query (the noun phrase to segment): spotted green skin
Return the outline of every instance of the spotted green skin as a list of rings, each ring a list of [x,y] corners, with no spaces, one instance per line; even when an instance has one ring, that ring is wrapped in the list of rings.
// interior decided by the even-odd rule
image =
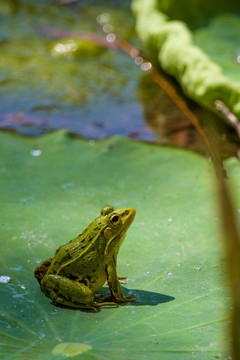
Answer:
[[[126,208],[115,210],[111,207],[106,207],[101,209],[100,216],[93,221],[80,235],[66,244],[57,248],[54,257],[46,260],[35,268],[35,276],[39,281],[41,288],[45,295],[51,298],[54,303],[76,308],[89,308],[98,311],[99,307],[112,305],[119,306],[116,304],[132,301],[131,296],[123,296],[116,270],[117,257],[119,249],[124,239],[127,230],[131,224],[135,216],[136,211],[132,208]],[[107,281],[112,295],[109,301],[97,302],[94,298],[94,294]]]

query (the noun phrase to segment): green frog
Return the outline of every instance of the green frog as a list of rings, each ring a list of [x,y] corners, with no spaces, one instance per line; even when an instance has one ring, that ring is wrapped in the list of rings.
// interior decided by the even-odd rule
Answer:
[[[123,303],[136,300],[131,299],[134,295],[123,296],[119,279],[116,272],[117,255],[125,237],[126,233],[134,218],[136,211],[132,208],[125,208],[116,210],[112,207],[103,207],[99,216],[78,236],[65,245],[58,247],[53,258],[49,258],[36,267],[34,274],[40,284],[42,290],[54,303],[76,308],[83,308],[92,309],[96,311],[102,306],[109,306],[113,305],[118,306],[118,303]],[[107,282],[111,293],[111,297],[102,301],[96,301],[94,293],[103,286]]]

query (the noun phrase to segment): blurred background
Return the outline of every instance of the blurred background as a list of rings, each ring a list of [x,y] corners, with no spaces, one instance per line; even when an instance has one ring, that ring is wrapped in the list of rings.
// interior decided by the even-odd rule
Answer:
[[[125,41],[141,51],[141,42],[135,33],[135,20],[131,10],[131,1],[114,1],[34,0],[0,0],[0,47],[1,51],[0,66],[0,128],[13,130],[28,136],[37,136],[61,128],[65,128],[74,133],[89,139],[102,139],[112,135],[122,135],[128,137],[183,147],[200,152],[205,152],[205,145],[191,123],[155,82],[151,74],[141,70],[130,56],[114,46],[114,36]],[[186,99],[189,106],[200,118],[206,131],[213,131],[216,142],[221,144],[220,149],[224,157],[237,154],[236,139],[235,132],[215,115]],[[172,79],[168,79],[178,91],[183,96],[177,84]],[[151,59],[151,55],[144,50],[142,55]]]

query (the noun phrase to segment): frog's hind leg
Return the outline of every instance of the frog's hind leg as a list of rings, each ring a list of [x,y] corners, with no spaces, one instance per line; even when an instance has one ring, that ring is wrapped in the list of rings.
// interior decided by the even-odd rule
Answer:
[[[93,292],[84,284],[75,281],[56,274],[51,274],[45,276],[41,282],[41,287],[45,294],[52,299],[52,302],[72,307],[81,307],[81,305],[91,304],[93,302],[94,296]]]
[[[84,284],[75,281],[58,275],[50,274],[52,275],[46,275],[41,282],[41,287],[44,292],[47,296],[51,298],[54,303],[75,308],[83,308],[92,309],[97,312],[100,306],[108,306],[115,304],[111,302],[105,303],[99,303],[94,300],[94,294],[92,290]]]
[[[48,270],[50,265],[51,265],[52,259],[53,258],[49,258],[47,259],[36,267],[34,273],[35,276],[39,282],[40,283],[42,279],[45,275]]]

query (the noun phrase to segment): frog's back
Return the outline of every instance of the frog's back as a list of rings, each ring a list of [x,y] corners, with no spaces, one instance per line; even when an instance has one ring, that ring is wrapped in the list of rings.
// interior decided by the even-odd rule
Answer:
[[[59,247],[56,251],[50,268],[48,273],[54,274],[58,274],[68,269],[68,271],[80,272],[87,268],[90,269],[93,262],[96,267],[96,261],[101,260],[101,253],[103,253],[100,248],[104,247],[102,243],[102,235],[101,235],[104,224],[97,219],[92,223],[78,236],[72,240],[68,243]]]

